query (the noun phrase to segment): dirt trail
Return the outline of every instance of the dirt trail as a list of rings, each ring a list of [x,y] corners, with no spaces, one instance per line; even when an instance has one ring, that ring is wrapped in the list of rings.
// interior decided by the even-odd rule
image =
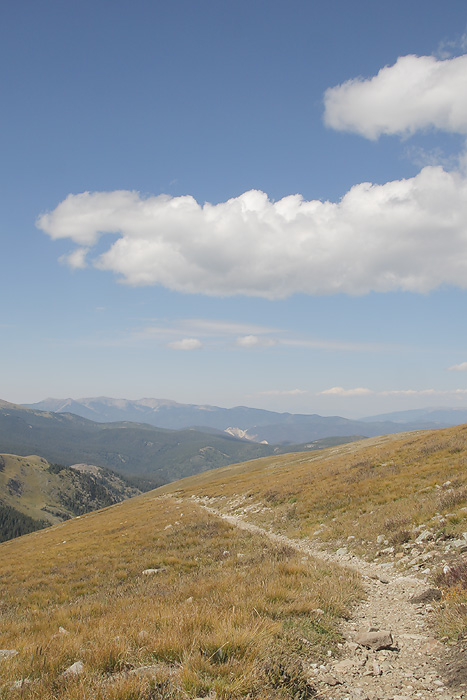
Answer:
[[[423,576],[400,575],[392,563],[384,564],[369,563],[345,551],[329,552],[315,543],[306,540],[298,541],[262,528],[246,521],[237,516],[223,513],[197,499],[207,511],[241,529],[266,536],[275,543],[292,547],[304,554],[357,570],[362,577],[368,597],[354,610],[352,619],[344,623],[342,631],[346,641],[339,659],[330,658],[328,663],[321,666],[311,665],[309,671],[313,684],[318,688],[319,696],[331,700],[389,700],[430,699],[449,700],[467,697],[467,688],[459,687],[455,689],[447,687],[440,673],[446,653],[445,646],[432,637],[429,630],[429,619],[433,609],[430,603],[416,605],[408,601],[412,597],[429,589],[429,584]],[[393,648],[376,651],[365,648],[353,642],[358,632],[367,632],[373,629],[391,631],[394,641]]]

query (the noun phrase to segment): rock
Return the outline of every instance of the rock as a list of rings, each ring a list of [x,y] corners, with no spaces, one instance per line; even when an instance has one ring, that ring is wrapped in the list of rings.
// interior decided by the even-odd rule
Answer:
[[[383,544],[385,539],[385,536],[383,535],[378,535],[376,539],[376,543],[379,544]]]
[[[77,661],[65,670],[61,675],[62,678],[67,678],[80,675],[84,672],[84,665],[82,661]]]
[[[66,629],[60,626],[58,631],[59,633],[60,634],[66,636],[70,634]]]
[[[426,541],[434,539],[433,538],[433,534],[432,532],[428,530],[424,530],[418,536],[415,541],[417,543],[422,543]]]
[[[0,649],[0,659],[9,658],[10,658],[17,655],[19,651],[12,649]]]
[[[441,600],[442,596],[441,590],[434,588],[430,588],[417,595],[415,595],[409,598],[409,602],[413,604],[419,604],[428,603],[433,601],[437,601]]]
[[[166,569],[160,568],[149,568],[142,571],[142,575],[150,575],[157,574],[165,570]]]
[[[379,630],[380,631],[364,632],[359,632],[355,638],[355,642],[361,646],[371,649],[375,651],[392,648],[394,641],[391,632]]]
[[[334,664],[333,670],[337,673],[342,674],[346,674],[354,670],[355,666],[355,661],[352,659],[344,659]]]
[[[351,691],[350,699],[353,700],[369,700],[368,694],[361,688],[356,688]]]
[[[320,608],[315,608],[317,609],[313,609],[311,612],[316,615],[321,616],[325,614],[324,610],[323,610]]]
[[[332,675],[330,674],[326,674],[321,677],[321,681],[326,684],[330,686],[332,686],[341,685],[341,681],[340,681]]]
[[[175,675],[178,671],[177,667],[162,662],[151,665],[143,666],[133,669],[129,672],[129,675],[137,676],[143,678],[147,678],[151,679],[158,678],[162,676],[167,678]]]
[[[347,555],[348,551],[346,547],[342,547],[338,549],[337,548],[336,555],[339,556]]]
[[[442,644],[435,639],[429,637],[426,642],[421,646],[420,651],[423,654],[432,655],[436,653],[440,653],[444,648]]]
[[[12,685],[11,686],[12,689],[21,689],[31,684],[31,680],[28,678],[18,680],[14,681]]]

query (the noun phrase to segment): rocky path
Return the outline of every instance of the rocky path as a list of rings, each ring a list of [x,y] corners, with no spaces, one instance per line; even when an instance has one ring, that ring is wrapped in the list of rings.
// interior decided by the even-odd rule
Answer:
[[[467,688],[459,687],[455,689],[447,687],[440,672],[446,656],[445,646],[431,636],[429,629],[429,619],[433,609],[429,592],[421,603],[410,602],[411,598],[427,592],[430,586],[423,576],[400,575],[392,563],[380,564],[369,563],[343,550],[333,553],[308,540],[294,540],[252,524],[235,515],[227,515],[204,503],[200,499],[200,503],[208,512],[224,519],[236,527],[266,536],[278,544],[291,546],[302,553],[357,570],[363,578],[368,597],[355,609],[352,619],[343,625],[343,635],[346,640],[340,657],[320,666],[311,664],[308,671],[320,697],[330,700],[396,700],[429,699],[450,700],[467,697]]]

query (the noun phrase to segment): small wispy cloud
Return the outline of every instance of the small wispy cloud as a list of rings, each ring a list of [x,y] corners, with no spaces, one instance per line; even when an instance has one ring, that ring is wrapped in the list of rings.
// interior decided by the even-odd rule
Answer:
[[[273,338],[267,337],[263,337],[255,335],[247,335],[236,338],[236,345],[246,348],[251,348],[260,347],[258,348],[270,347],[276,345],[278,341]]]
[[[450,40],[445,40],[441,41],[435,54],[439,58],[443,60],[451,57],[460,53],[465,53],[467,50],[467,32],[464,32],[458,39]]]
[[[202,346],[201,340],[194,338],[185,338],[180,340],[174,341],[168,343],[168,347],[175,350],[191,351],[200,349]]]
[[[336,386],[326,390],[319,392],[318,395],[328,395],[345,397],[356,396],[360,396],[367,395],[375,393],[370,389],[363,387],[359,387],[348,389],[346,389],[340,386]]]
[[[462,363],[454,365],[448,368],[451,371],[467,371],[467,362],[462,362]]]
[[[318,396],[337,396],[342,397],[371,396],[406,396],[410,397],[425,396],[458,396],[467,395],[467,389],[459,389],[439,390],[431,388],[418,390],[419,389],[404,389],[376,391],[365,387],[359,387],[347,389],[337,386],[317,393]],[[467,365],[465,369],[467,370]]]
[[[59,262],[72,268],[73,269],[83,269],[87,267],[87,263],[86,258],[89,248],[79,247],[70,253],[63,255],[59,258]]]
[[[208,319],[193,318],[195,319],[178,319],[174,320],[156,319],[147,325],[141,330],[138,333],[140,337],[149,337],[187,336],[189,335],[207,338],[221,338],[241,336],[258,336],[273,333],[280,333],[280,330],[255,324]]]

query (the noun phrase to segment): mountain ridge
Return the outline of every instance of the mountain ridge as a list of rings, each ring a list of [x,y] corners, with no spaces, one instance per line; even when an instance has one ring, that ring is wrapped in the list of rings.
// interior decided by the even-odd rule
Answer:
[[[242,406],[227,408],[207,405],[183,404],[166,399],[145,398],[134,400],[105,397],[89,397],[80,399],[48,399],[32,404],[25,404],[29,409],[53,411],[57,413],[68,412],[99,422],[113,422],[120,421],[143,422],[162,429],[186,429],[195,426],[218,429],[257,443],[280,444],[299,444],[322,438],[351,435],[374,436],[412,430],[448,427],[450,422],[443,423],[427,416],[409,421],[392,421],[381,416],[381,420],[371,419],[355,420],[337,416],[322,416],[316,413],[306,414],[281,413],[273,411]]]

